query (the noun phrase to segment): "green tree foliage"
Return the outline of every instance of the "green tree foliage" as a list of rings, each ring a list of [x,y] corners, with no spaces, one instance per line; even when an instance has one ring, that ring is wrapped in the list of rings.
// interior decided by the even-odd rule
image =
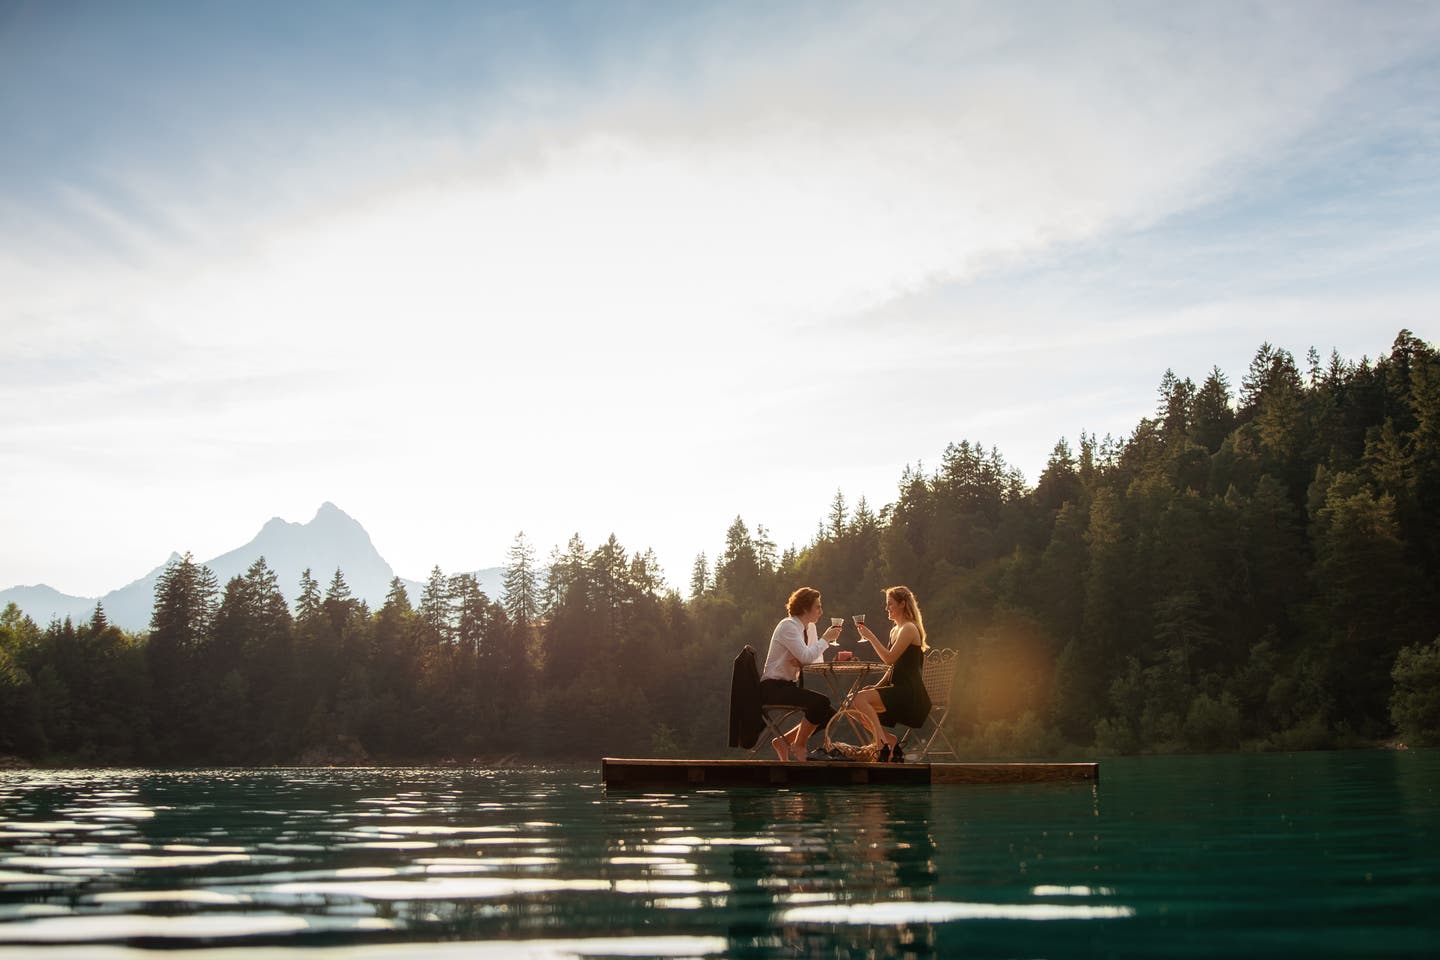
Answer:
[[[1417,644],[1403,648],[1398,655],[1392,673],[1394,688],[1390,701],[1390,712],[1392,720],[1401,737],[1414,746],[1440,746],[1440,637],[1427,644]]]
[[[1235,420],[1229,381],[1217,367],[1213,367],[1196,393],[1190,407],[1190,439],[1213,456],[1233,428]]]
[[[721,756],[731,660],[746,643],[762,652],[793,588],[820,587],[828,612],[883,620],[882,589],[906,582],[923,600],[930,643],[960,652],[950,734],[972,756],[1321,747],[1400,735],[1415,745],[1440,741],[1440,639],[1440,353],[1404,330],[1385,356],[1352,362],[1310,351],[1303,371],[1288,352],[1262,344],[1234,396],[1218,368],[1199,384],[1166,370],[1154,412],[1123,439],[1080,434],[1078,451],[1060,439],[1032,489],[996,450],[968,440],[947,445],[936,469],[905,465],[893,501],[879,508],[836,492],[809,543],[779,546],[764,526],[735,517],[716,552],[696,556],[685,599],[670,589],[652,551],[626,549],[614,534],[594,548],[575,535],[540,570],[522,533],[511,548],[503,597],[488,598],[473,575],[433,571],[416,599],[397,578],[373,613],[335,572],[326,589],[306,570],[291,608],[263,559],[223,587],[187,554],[159,577],[149,633],[134,637],[110,625],[99,607],[87,623],[34,624],[12,605],[0,613],[0,753],[73,762],[189,763],[585,756],[614,752]]]
[[[692,569],[690,584],[690,598],[694,600],[704,595],[710,586],[710,577],[708,563],[705,553],[703,551],[696,556]]]
[[[211,698],[205,711],[206,739],[215,746],[214,758],[232,762],[256,761],[275,756],[283,745],[274,739],[276,732],[265,716],[264,706],[284,701],[292,655],[293,625],[290,611],[279,589],[277,576],[261,557],[243,575],[232,578],[226,586],[214,622],[214,639],[203,667],[205,675],[219,678],[218,695]]]
[[[534,623],[538,616],[539,594],[536,572],[534,566],[535,557],[534,550],[526,539],[522,530],[516,536],[509,553],[509,562],[504,574],[504,604],[507,615],[514,624],[526,626]]]
[[[1406,562],[1392,496],[1375,493],[1352,474],[1341,473],[1332,478],[1322,467],[1311,490],[1315,596],[1336,704],[1337,718],[1363,734],[1380,736],[1388,718],[1386,703],[1390,689],[1390,667],[1404,641],[1414,635],[1413,602],[1403,602],[1418,591]]]
[[[0,614],[0,755],[39,756],[48,752],[49,746],[40,717],[35,678],[25,664],[33,661],[40,648],[41,634],[33,620],[23,614],[15,603],[10,602]]]
[[[158,579],[150,633],[146,649],[151,683],[151,722],[160,755],[195,760],[207,753],[209,731],[205,722],[205,708],[211,692],[205,687],[203,669],[211,643],[217,605],[217,584],[213,572],[203,565],[197,565],[188,551],[181,559],[169,564]]]

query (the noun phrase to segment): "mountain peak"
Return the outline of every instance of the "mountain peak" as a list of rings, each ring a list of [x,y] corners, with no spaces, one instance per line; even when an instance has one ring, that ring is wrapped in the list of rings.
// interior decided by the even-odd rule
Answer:
[[[288,598],[298,597],[301,571],[309,569],[324,580],[339,567],[354,595],[378,609],[383,603],[395,573],[375,547],[363,525],[328,500],[321,505],[310,523],[290,522],[273,516],[249,543],[205,562],[221,585],[233,577],[242,575],[261,555],[277,577],[282,593]],[[11,588],[0,592],[0,608],[12,597],[36,622],[47,622],[54,616],[88,620],[100,598],[109,621],[125,629],[144,630],[149,622],[157,580],[164,574],[166,567],[182,558],[173,552],[165,564],[138,580],[98,598],[75,598],[43,586]]]
[[[332,502],[327,500],[321,504],[311,522],[313,523],[321,520],[343,520],[351,523],[355,523],[354,519],[347,514]]]

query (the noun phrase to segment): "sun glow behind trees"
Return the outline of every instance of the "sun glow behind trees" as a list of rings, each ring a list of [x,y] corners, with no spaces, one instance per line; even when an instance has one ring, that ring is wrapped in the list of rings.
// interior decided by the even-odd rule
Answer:
[[[1437,738],[1434,628],[1440,608],[1440,352],[1404,331],[1379,361],[1308,363],[1265,344],[1241,384],[1237,403],[1219,375],[1200,384],[1166,374],[1155,412],[1122,441],[1082,436],[1078,451],[1058,443],[1035,488],[1026,487],[997,451],[964,441],[949,445],[934,472],[905,467],[895,500],[877,511],[837,492],[814,538],[802,551],[779,551],[764,529],[735,516],[713,565],[697,558],[688,602],[664,586],[652,551],[626,549],[614,534],[592,547],[576,534],[549,556],[541,589],[527,538],[516,536],[503,598],[487,598],[472,575],[434,571],[414,607],[398,579],[379,612],[353,598],[339,570],[326,587],[307,575],[292,619],[263,560],[223,588],[188,556],[161,578],[149,637],[127,637],[98,612],[89,624],[55,623],[42,630],[12,607],[0,619],[0,752],[92,762],[235,762],[593,756],[612,752],[720,754],[730,660],[743,644],[762,645],[795,585],[819,586],[830,610],[879,614],[881,588],[904,581],[921,597],[932,644],[958,648],[962,660],[952,717],[966,754],[1008,757],[1086,751],[1291,749],[1372,742],[1396,731],[1420,743]]]

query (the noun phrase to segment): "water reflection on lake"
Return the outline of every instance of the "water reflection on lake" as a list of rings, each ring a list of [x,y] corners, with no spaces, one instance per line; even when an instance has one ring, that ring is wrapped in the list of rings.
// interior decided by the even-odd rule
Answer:
[[[402,769],[281,769],[242,771],[54,771],[0,773],[0,957],[137,956],[162,947],[167,959],[243,945],[243,956],[514,956],[987,956],[1054,955],[1435,956],[1440,927],[1440,752],[1107,760],[1100,785],[901,788],[745,789],[671,793],[604,792],[594,766],[508,770]]]

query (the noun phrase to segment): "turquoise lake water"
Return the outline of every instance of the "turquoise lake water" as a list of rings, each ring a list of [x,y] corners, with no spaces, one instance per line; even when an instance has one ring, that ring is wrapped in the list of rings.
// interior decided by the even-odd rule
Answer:
[[[745,957],[1440,957],[1440,751],[1369,752],[1105,760],[1098,785],[862,787],[655,793],[605,792],[596,765],[516,769],[278,769],[205,771],[28,771],[0,773],[0,958],[213,957]]]

